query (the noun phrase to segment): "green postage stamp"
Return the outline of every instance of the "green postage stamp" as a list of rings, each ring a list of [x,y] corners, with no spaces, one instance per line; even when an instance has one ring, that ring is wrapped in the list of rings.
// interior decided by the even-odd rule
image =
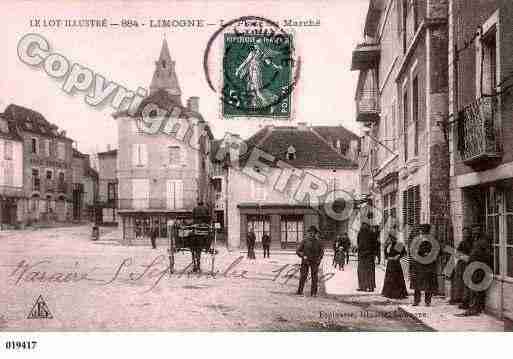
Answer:
[[[231,33],[224,35],[223,80],[222,110],[224,117],[270,117],[288,119],[291,113],[291,94],[293,87],[292,69],[294,65],[293,54],[293,40],[290,34],[274,36]]]

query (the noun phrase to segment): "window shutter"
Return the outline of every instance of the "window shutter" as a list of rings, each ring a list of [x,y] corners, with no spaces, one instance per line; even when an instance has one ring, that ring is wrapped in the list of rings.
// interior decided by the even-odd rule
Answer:
[[[408,191],[406,190],[402,192],[403,202],[402,210],[403,216],[403,225],[409,224],[408,223],[408,211],[407,213],[408,207]]]
[[[176,207],[179,209],[183,208],[183,182],[180,180],[179,180],[175,182],[175,199]]]
[[[421,186],[417,185],[412,190],[414,197],[414,218],[415,224],[420,224],[421,201],[420,198],[420,187]]]

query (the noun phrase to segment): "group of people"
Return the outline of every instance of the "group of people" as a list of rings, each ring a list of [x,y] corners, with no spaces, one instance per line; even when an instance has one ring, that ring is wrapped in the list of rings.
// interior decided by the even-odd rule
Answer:
[[[256,259],[255,250],[256,240],[256,236],[253,230],[248,232],[246,240],[247,252],[247,259]],[[263,232],[262,237],[263,258],[270,258],[270,251],[271,237],[267,232]]]
[[[414,228],[410,233],[408,242],[410,246],[407,251],[406,246],[398,240],[396,235],[393,231],[389,233],[384,245],[384,253],[387,263],[382,295],[388,298],[399,299],[407,298],[408,294],[402,268],[401,259],[407,256],[410,265],[409,269],[410,289],[414,290],[413,306],[419,306],[424,292],[424,300],[426,307],[431,305],[433,295],[438,291],[438,274],[437,267],[438,257],[423,260],[434,253],[430,240],[423,240],[421,236],[427,236],[431,230],[431,226],[427,223]],[[463,231],[463,239],[456,250],[461,255],[468,256],[468,258],[458,257],[455,270],[452,275],[451,294],[449,304],[458,305],[460,309],[465,309],[466,311],[458,315],[465,316],[479,315],[485,309],[486,290],[473,290],[464,280],[465,269],[472,263],[478,262],[489,266],[491,262],[490,253],[490,244],[483,232],[480,224],[475,224],[470,228],[466,227]],[[477,270],[471,279],[473,283],[481,283],[486,273],[482,270]],[[413,248],[413,238],[419,238],[418,247]],[[412,256],[413,249],[417,252],[417,256]]]
[[[484,234],[481,225],[475,223],[471,228],[467,227],[463,228],[463,238],[457,249],[458,253],[468,256],[468,260],[461,258],[458,259],[455,270],[452,275],[451,296],[449,304],[458,305],[460,309],[466,310],[461,316],[478,315],[484,311],[486,298],[486,290],[473,290],[465,283],[464,278],[465,268],[473,263],[482,263],[490,266],[492,262],[491,256],[490,243]],[[471,279],[475,283],[480,283],[484,278],[485,272],[481,270],[475,272]]]

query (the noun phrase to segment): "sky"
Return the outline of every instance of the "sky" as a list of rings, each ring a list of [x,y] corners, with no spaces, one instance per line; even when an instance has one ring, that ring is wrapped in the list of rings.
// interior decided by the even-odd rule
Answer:
[[[360,127],[355,120],[354,92],[358,73],[350,71],[351,54],[357,43],[361,41],[368,0],[344,0],[304,1],[292,0],[270,1],[123,1],[40,1],[36,2],[3,0],[0,6],[0,44],[3,51],[0,60],[3,75],[0,79],[0,112],[12,102],[39,112],[48,120],[66,131],[68,136],[75,140],[79,150],[90,153],[117,147],[117,125],[112,115],[115,111],[107,100],[105,106],[93,107],[84,102],[86,92],[78,91],[69,96],[62,88],[64,80],[51,78],[42,67],[31,67],[21,61],[17,54],[18,43],[23,36],[30,33],[39,34],[48,40],[52,52],[65,56],[71,64],[77,63],[131,90],[149,87],[164,36],[167,40],[181,88],[183,103],[189,96],[199,96],[200,112],[210,124],[216,138],[221,138],[226,131],[238,133],[245,139],[267,124],[292,125],[303,122],[313,125],[341,125],[359,134]],[[215,25],[198,28],[165,28],[148,26],[150,20],[167,19],[202,19],[207,23],[217,24],[222,20],[227,21],[246,15],[260,16],[282,24],[285,19],[303,20],[320,19],[320,26],[285,28],[293,33],[297,56],[301,57],[302,64],[299,81],[293,92],[293,117],[290,121],[234,119],[223,119],[221,112],[220,95],[209,88],[203,69],[203,57],[208,40],[220,26]],[[31,20],[72,19],[105,19],[110,23],[120,23],[122,19],[134,19],[147,26],[98,28],[42,27],[30,26]],[[211,56],[212,71],[216,73],[221,57],[221,46],[214,44]]]

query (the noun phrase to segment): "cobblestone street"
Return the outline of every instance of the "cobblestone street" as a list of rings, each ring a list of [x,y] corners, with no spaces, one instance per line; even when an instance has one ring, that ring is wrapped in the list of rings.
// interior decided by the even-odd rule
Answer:
[[[397,311],[400,304],[384,300],[360,302],[358,298],[327,295],[323,293],[317,298],[294,295],[297,284],[297,256],[289,254],[271,254],[271,259],[263,259],[258,252],[256,261],[247,261],[240,252],[229,252],[220,246],[215,263],[215,279],[210,273],[211,255],[203,255],[202,275],[190,273],[188,253],[178,253],[174,273],[170,278],[166,248],[132,247],[98,244],[90,240],[90,226],[32,231],[0,232],[0,289],[0,330],[76,330],[117,330],[124,331],[147,330],[270,330],[402,331],[427,330],[424,326]],[[53,319],[26,319],[40,294],[43,297],[52,315]],[[332,261],[329,255],[324,261]]]

